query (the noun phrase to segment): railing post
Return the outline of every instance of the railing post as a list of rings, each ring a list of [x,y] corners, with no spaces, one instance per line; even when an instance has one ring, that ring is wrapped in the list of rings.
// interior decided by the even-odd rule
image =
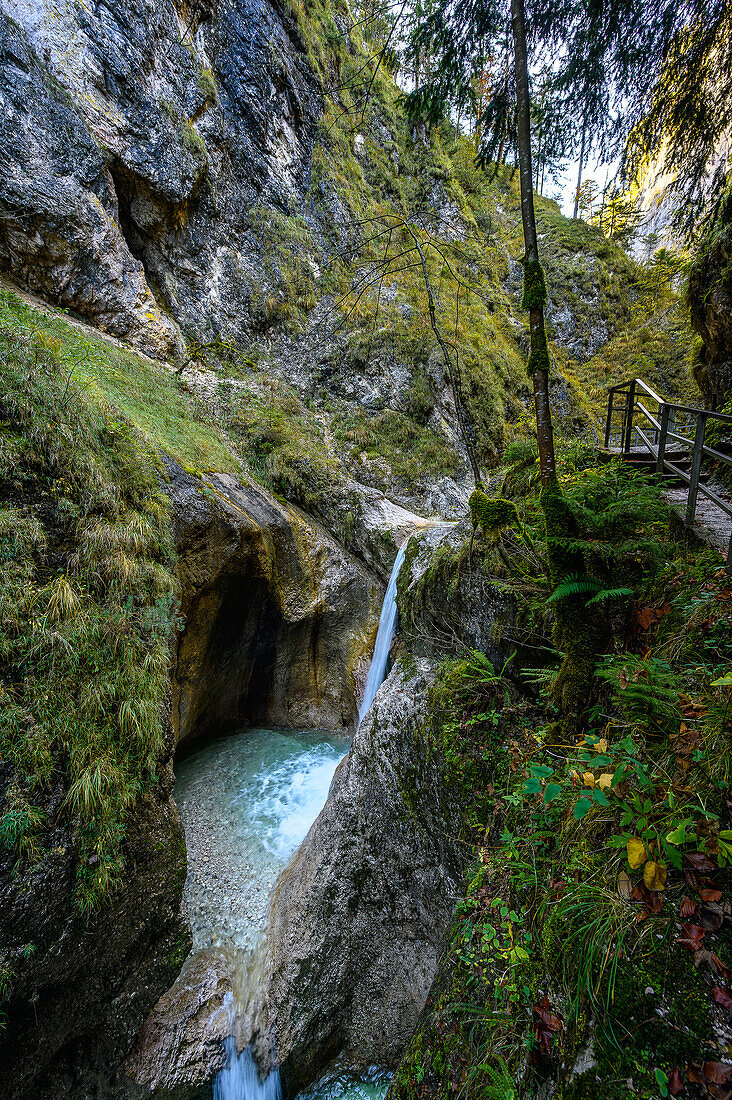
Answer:
[[[664,471],[664,458],[667,439],[667,435],[671,410],[670,406],[664,403],[661,407],[660,412],[660,431],[658,441],[658,449],[656,465],[656,470],[657,474],[662,475]]]
[[[630,383],[629,387],[624,426],[624,436],[622,448],[624,453],[629,453],[631,448],[631,444],[633,417],[635,401],[635,378]]]
[[[614,391],[612,388],[609,392],[608,401],[608,406],[605,431],[605,448],[609,449],[611,426],[612,413],[613,409]]]
[[[686,515],[686,525],[693,525],[694,520],[703,455],[704,440],[707,417],[706,411],[697,413],[689,488]]]

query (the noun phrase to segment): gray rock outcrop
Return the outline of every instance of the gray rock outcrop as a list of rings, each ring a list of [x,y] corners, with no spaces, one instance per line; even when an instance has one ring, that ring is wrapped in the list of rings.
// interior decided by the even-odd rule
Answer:
[[[100,327],[157,356],[170,356],[182,347],[178,325],[202,338],[218,333],[241,336],[266,310],[266,300],[278,280],[268,267],[268,239],[262,230],[260,204],[269,203],[286,215],[291,199],[303,197],[321,95],[296,24],[285,8],[265,0],[207,0],[197,3],[131,1],[125,4],[47,4],[37,0],[4,0],[0,7],[0,148],[0,266],[51,301],[73,309]]]
[[[444,796],[438,758],[429,754],[421,729],[427,715],[429,686],[435,674],[433,661],[396,663],[353,741],[352,750],[336,772],[328,802],[277,887],[269,914],[270,974],[265,990],[270,1022],[260,1060],[267,1062],[272,1038],[288,1095],[310,1082],[336,1054],[357,1065],[394,1065],[408,1040],[429,991],[461,881],[462,860],[454,811]]]

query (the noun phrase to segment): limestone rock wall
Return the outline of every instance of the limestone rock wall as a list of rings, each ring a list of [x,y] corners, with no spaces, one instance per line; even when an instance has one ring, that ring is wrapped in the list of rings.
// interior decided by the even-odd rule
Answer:
[[[204,493],[200,481],[170,463],[168,490],[173,500],[185,626],[180,636],[174,680],[173,721],[180,741],[245,724],[268,723],[276,726],[314,728],[349,728],[355,720],[361,688],[366,676],[383,593],[380,579],[340,546],[325,530],[293,506],[281,504],[256,484],[243,485],[224,475],[210,476]]]
[[[0,266],[52,301],[74,309],[95,324],[154,355],[168,356],[183,348],[178,325],[200,338],[215,333],[242,334],[268,294],[263,240],[253,229],[253,211],[264,201],[286,210],[291,199],[302,196],[309,169],[309,152],[320,107],[319,91],[294,21],[283,6],[266,0],[210,0],[77,4],[69,0],[2,0],[0,7],[0,139]]]

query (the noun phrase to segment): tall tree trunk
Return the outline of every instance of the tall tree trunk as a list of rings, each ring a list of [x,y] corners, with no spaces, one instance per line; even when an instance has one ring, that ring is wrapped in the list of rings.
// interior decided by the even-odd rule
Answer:
[[[575,520],[567,506],[557,482],[548,383],[549,360],[544,319],[546,288],[539,259],[532,186],[528,68],[524,0],[511,0],[511,8],[516,76],[518,147],[523,228],[525,245],[523,306],[529,310],[531,341],[529,371],[533,379],[542,490],[541,501],[545,519],[548,564],[552,583],[558,587],[568,576],[585,571],[584,561],[571,544],[578,534]],[[553,699],[559,713],[558,739],[564,743],[581,728],[593,681],[595,654],[602,651],[605,619],[588,614],[583,597],[567,595],[555,602],[554,644],[564,655],[552,689]]]
[[[529,310],[529,324],[531,343],[529,362],[534,392],[541,481],[544,487],[556,484],[556,471],[552,425],[549,401],[548,371],[549,367],[544,316],[546,293],[539,260],[532,181],[532,170],[529,85],[524,0],[511,0],[511,16],[514,44],[517,104],[518,154],[519,161],[522,217],[525,248],[524,267],[524,303]]]
[[[585,152],[586,130],[585,124],[583,123],[580,154],[576,193],[575,198],[573,217],[577,219],[578,215],[580,191],[582,179],[583,165]]]

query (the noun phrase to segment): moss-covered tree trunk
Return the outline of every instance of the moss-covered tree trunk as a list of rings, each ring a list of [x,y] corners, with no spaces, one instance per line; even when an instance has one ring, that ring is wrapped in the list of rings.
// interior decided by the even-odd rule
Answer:
[[[525,249],[523,306],[529,311],[529,325],[531,345],[528,367],[533,382],[541,480],[544,488],[556,484],[556,474],[552,423],[549,402],[549,387],[548,383],[549,361],[544,316],[546,289],[539,258],[534,205],[531,144],[529,84],[524,0],[511,0],[511,13],[514,44],[517,111],[518,147],[522,218]]]
[[[547,293],[539,256],[534,204],[531,145],[529,77],[524,0],[511,0],[511,18],[514,43],[518,144],[522,217],[525,249],[522,305],[529,313],[530,347],[528,371],[533,383],[539,456],[550,578],[555,587],[574,573],[585,572],[582,558],[568,549],[567,542],[577,535],[575,521],[563,498],[557,481],[552,422],[549,400],[549,358],[544,315]],[[560,726],[565,734],[571,734],[581,724],[591,688],[595,656],[602,644],[580,597],[570,596],[557,601],[554,642],[564,656],[554,687],[554,700],[560,715]]]

